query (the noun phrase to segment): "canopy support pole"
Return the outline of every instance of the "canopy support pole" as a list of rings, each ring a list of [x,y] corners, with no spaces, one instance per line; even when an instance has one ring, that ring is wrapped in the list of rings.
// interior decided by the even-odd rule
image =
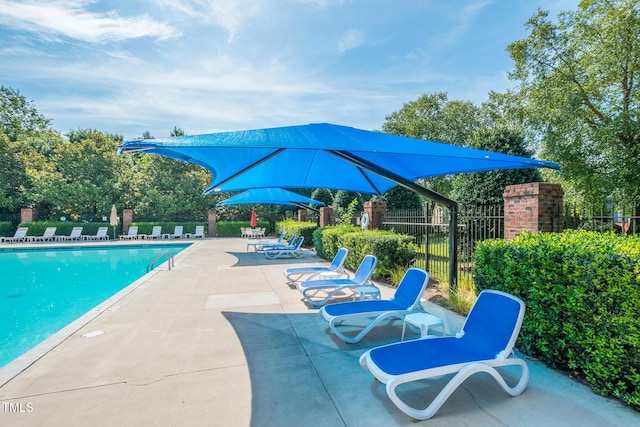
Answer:
[[[291,203],[297,207],[310,210],[314,212],[318,213],[321,211],[317,208],[313,207],[309,205],[309,206],[299,202],[289,202]]]
[[[264,157],[252,164],[237,172],[223,181],[219,183],[216,188],[211,186],[205,190],[203,194],[207,194],[211,192],[211,191],[215,192],[217,187],[221,186],[226,183],[232,180],[238,176],[265,162],[285,150],[284,148],[279,148],[270,154]]]
[[[450,210],[449,221],[449,288],[454,291],[457,290],[457,259],[458,237],[457,227],[458,223],[458,203],[440,194],[415,183],[392,172],[382,168],[366,160],[347,152],[338,150],[325,150],[328,152],[353,164],[370,171],[391,181],[403,187],[444,205]],[[430,249],[426,247],[427,252]]]

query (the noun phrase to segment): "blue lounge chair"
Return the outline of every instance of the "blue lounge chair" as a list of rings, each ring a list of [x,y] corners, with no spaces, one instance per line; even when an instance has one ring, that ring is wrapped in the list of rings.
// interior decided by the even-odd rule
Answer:
[[[303,256],[303,252],[301,246],[304,240],[304,236],[300,236],[294,245],[289,245],[280,247],[276,246],[271,246],[262,248],[265,254],[268,259],[273,259],[287,257],[291,257],[300,258]]]
[[[348,278],[349,274],[343,268],[349,250],[345,248],[340,248],[337,252],[331,263],[328,267],[322,266],[299,267],[289,268],[284,271],[284,274],[287,279],[288,283],[295,283],[307,275],[306,279],[309,280],[321,274],[324,276],[332,276],[332,278],[339,278],[344,276]]]
[[[429,281],[429,275],[426,271],[416,268],[409,268],[405,274],[392,298],[388,300],[367,300],[337,303],[324,306],[319,312],[328,323],[331,331],[346,342],[353,343],[360,341],[367,333],[382,322],[401,320],[408,314],[418,311],[422,311],[421,298]],[[368,322],[360,332],[353,336],[346,335],[337,327],[342,326],[348,326],[353,329],[352,325],[344,325],[350,321],[356,321],[357,328]]]
[[[521,327],[526,305],[519,299],[507,293],[491,290],[484,290],[479,295],[461,330],[456,336],[434,337],[392,344],[372,349],[364,353],[360,359],[361,366],[373,374],[375,378],[386,385],[386,391],[390,399],[401,411],[416,419],[427,419],[432,417],[458,387],[471,375],[481,372],[490,374],[509,395],[516,396],[524,391],[528,383],[529,372],[526,362],[513,354],[513,349]],[[437,377],[448,374],[455,374],[447,384],[425,409],[418,409],[406,403],[396,392],[397,388],[406,383]],[[515,365],[520,367],[520,378],[515,386],[509,386],[496,368]]]
[[[302,294],[303,300],[317,307],[323,306],[326,303],[333,297],[346,291],[352,292],[354,299],[356,294],[356,288],[362,286],[374,286],[370,280],[378,260],[374,255],[366,255],[361,262],[352,279],[330,279],[305,281],[298,284],[297,288]],[[317,299],[319,293],[321,299]]]

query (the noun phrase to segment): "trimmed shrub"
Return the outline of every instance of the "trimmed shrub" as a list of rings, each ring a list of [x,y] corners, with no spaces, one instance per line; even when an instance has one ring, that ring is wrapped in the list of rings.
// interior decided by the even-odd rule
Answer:
[[[316,253],[320,256],[326,259],[333,259],[338,251],[342,246],[341,237],[344,234],[352,232],[361,231],[360,228],[347,224],[336,226],[329,226],[320,228],[314,231],[313,242],[316,249]]]
[[[595,391],[603,395],[616,397],[640,410],[640,281],[640,236],[621,236],[610,233],[577,232],[573,231],[559,234],[524,234],[511,241],[487,241],[479,243],[475,253],[474,276],[477,291],[488,288],[498,289],[517,295],[527,303],[527,311],[518,342],[519,349],[553,367],[573,372],[584,378]]]
[[[289,219],[276,222],[276,229],[277,233],[285,232],[285,237],[288,241],[295,233],[298,236],[304,236],[303,246],[311,246],[313,241],[313,233],[318,227],[315,222],[300,222]]]
[[[317,253],[327,259],[332,259],[339,248],[344,247],[350,251],[345,262],[346,267],[355,271],[366,254],[374,255],[379,259],[374,273],[375,277],[381,277],[388,278],[395,274],[398,268],[408,268],[413,262],[418,252],[418,248],[413,242],[413,237],[387,231],[377,230],[363,231],[359,228],[347,225],[333,227],[324,227],[316,231],[313,238]]]
[[[0,221],[0,236],[6,237],[9,236],[13,236],[15,233],[16,228],[13,225],[10,221]]]

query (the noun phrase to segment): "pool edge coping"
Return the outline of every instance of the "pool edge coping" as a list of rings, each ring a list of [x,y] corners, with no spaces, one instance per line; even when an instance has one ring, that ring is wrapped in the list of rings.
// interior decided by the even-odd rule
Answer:
[[[32,365],[93,320],[105,312],[145,283],[151,278],[161,272],[170,270],[159,269],[163,264],[159,264],[156,268],[145,274],[73,321],[32,348],[4,366],[0,368],[0,388],[7,384],[14,378],[27,369]],[[184,254],[192,250],[198,242],[193,242],[183,250],[174,256],[178,259]]]

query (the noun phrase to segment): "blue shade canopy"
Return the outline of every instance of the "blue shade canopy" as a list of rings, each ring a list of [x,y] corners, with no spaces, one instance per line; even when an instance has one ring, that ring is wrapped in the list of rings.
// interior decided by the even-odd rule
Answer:
[[[281,188],[261,188],[248,190],[219,202],[215,206],[219,206],[241,204],[274,204],[300,206],[305,203],[310,204],[324,205],[324,203]]]
[[[293,188],[323,188],[340,189],[372,194],[380,194],[402,181],[409,183],[419,178],[461,173],[508,169],[545,167],[559,169],[556,163],[427,141],[331,124],[311,124],[306,125],[145,140],[124,141],[119,152],[140,150],[201,165],[212,173],[212,181],[208,191],[236,191],[254,188],[284,187]]]

